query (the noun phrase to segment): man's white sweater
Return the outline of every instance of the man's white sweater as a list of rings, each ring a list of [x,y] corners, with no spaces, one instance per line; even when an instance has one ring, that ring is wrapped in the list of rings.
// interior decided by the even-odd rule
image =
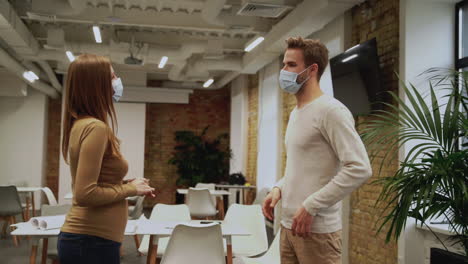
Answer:
[[[297,210],[302,206],[314,216],[310,232],[317,233],[329,233],[341,230],[341,200],[366,181],[373,174],[366,150],[355,128],[354,118],[348,109],[339,101],[327,95],[323,95],[299,109],[295,108],[291,113],[285,137],[285,142],[287,158],[285,173],[284,177],[276,185],[281,189],[282,199],[282,211],[281,222],[284,227],[290,229],[292,225],[292,219]]]

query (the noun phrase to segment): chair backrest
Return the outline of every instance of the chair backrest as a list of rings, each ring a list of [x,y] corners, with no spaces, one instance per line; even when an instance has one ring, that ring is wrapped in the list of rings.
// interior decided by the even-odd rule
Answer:
[[[225,260],[222,235],[221,226],[214,224],[216,225],[202,226],[177,225],[174,229],[165,252],[162,259],[161,264],[178,264],[183,263],[200,264],[204,264],[208,263],[213,264],[224,264]]]
[[[187,195],[187,204],[189,208],[191,216],[196,217],[205,217],[212,216],[216,215],[216,209],[215,205],[212,200],[212,198],[209,190],[205,188],[189,188]]]
[[[274,239],[267,252],[264,256],[267,259],[271,261],[267,263],[274,264],[280,264],[280,239],[281,229],[279,229]]]
[[[151,220],[162,221],[178,221],[182,222],[185,221],[189,221],[191,220],[189,208],[185,204],[177,205],[156,204],[153,208],[150,218]]]
[[[215,184],[213,183],[197,183],[195,186],[195,188],[200,189],[205,188],[211,190],[215,190],[216,188],[215,189]],[[214,205],[215,204],[216,206],[216,197],[212,196],[211,198]]]
[[[58,205],[57,200],[50,188],[46,187],[43,187],[42,190],[46,196],[48,201],[48,204],[51,205]]]
[[[191,220],[189,209],[186,204],[176,205],[156,204],[153,208],[150,216],[150,220],[159,221],[166,222],[164,221],[171,222],[187,222]],[[146,254],[148,249],[149,241],[149,235],[144,235],[139,248],[138,251]]]
[[[234,254],[244,256],[253,256],[258,255],[264,252],[268,249],[268,241],[266,232],[265,219],[260,205],[246,205],[234,204],[229,207],[223,223],[230,225],[229,224],[241,226],[247,230],[252,235],[248,236],[233,236],[232,240],[233,250]]]
[[[143,211],[143,201],[144,203],[145,196],[139,196],[136,201],[134,209],[129,214],[129,218],[132,219],[137,219],[142,215]]]
[[[19,214],[21,214],[23,209],[22,208],[20,198],[18,194],[16,186],[0,186],[0,200],[2,204],[2,206],[0,206],[0,216],[13,216]]]

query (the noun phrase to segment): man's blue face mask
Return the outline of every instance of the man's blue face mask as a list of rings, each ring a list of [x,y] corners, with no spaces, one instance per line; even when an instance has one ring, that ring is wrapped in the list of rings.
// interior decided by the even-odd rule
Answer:
[[[299,75],[300,75],[304,72],[312,66],[310,66],[305,69],[299,73],[291,72],[283,70],[281,70],[279,77],[279,83],[281,88],[287,92],[292,94],[296,94],[301,88],[310,78],[310,76],[307,77],[303,82],[299,83],[297,83],[297,79]]]

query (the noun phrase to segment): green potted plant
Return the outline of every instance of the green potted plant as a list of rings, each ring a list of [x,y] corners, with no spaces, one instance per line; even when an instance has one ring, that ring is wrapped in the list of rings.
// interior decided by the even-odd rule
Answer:
[[[175,131],[175,139],[177,144],[174,148],[174,152],[172,157],[168,163],[176,166],[179,177],[176,182],[177,186],[192,187],[200,182],[211,183],[217,183],[228,178],[229,172],[229,162],[232,155],[227,143],[228,137],[227,133],[219,135],[213,140],[208,139],[206,135],[209,128],[208,125],[200,134],[190,131]]]
[[[466,140],[468,135],[467,74],[452,70],[432,69],[426,72],[430,86],[429,93],[426,97],[413,86],[400,82],[409,102],[402,101],[397,94],[389,92],[396,104],[384,103],[386,109],[376,111],[363,123],[364,127],[361,135],[368,148],[371,159],[381,158],[379,175],[390,157],[394,156],[404,143],[413,142],[395,174],[388,177],[381,177],[374,181],[375,184],[381,184],[383,189],[375,205],[384,209],[378,232],[388,223],[387,242],[393,238],[398,239],[405,226],[408,217],[416,219],[419,226],[427,226],[448,251],[446,244],[427,225],[433,219],[443,217],[449,225],[451,231],[455,233],[451,238],[453,244],[461,244],[465,251],[465,259],[468,251],[468,147]],[[437,98],[436,93],[443,93],[442,97]]]

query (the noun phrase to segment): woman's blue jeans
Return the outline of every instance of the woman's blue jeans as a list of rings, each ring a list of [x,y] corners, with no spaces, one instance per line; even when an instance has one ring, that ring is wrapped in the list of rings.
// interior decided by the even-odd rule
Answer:
[[[91,264],[100,264],[104,263],[109,264],[120,264],[120,249],[121,243],[117,242],[94,236],[60,232],[57,245],[60,264],[84,264],[82,263]]]

